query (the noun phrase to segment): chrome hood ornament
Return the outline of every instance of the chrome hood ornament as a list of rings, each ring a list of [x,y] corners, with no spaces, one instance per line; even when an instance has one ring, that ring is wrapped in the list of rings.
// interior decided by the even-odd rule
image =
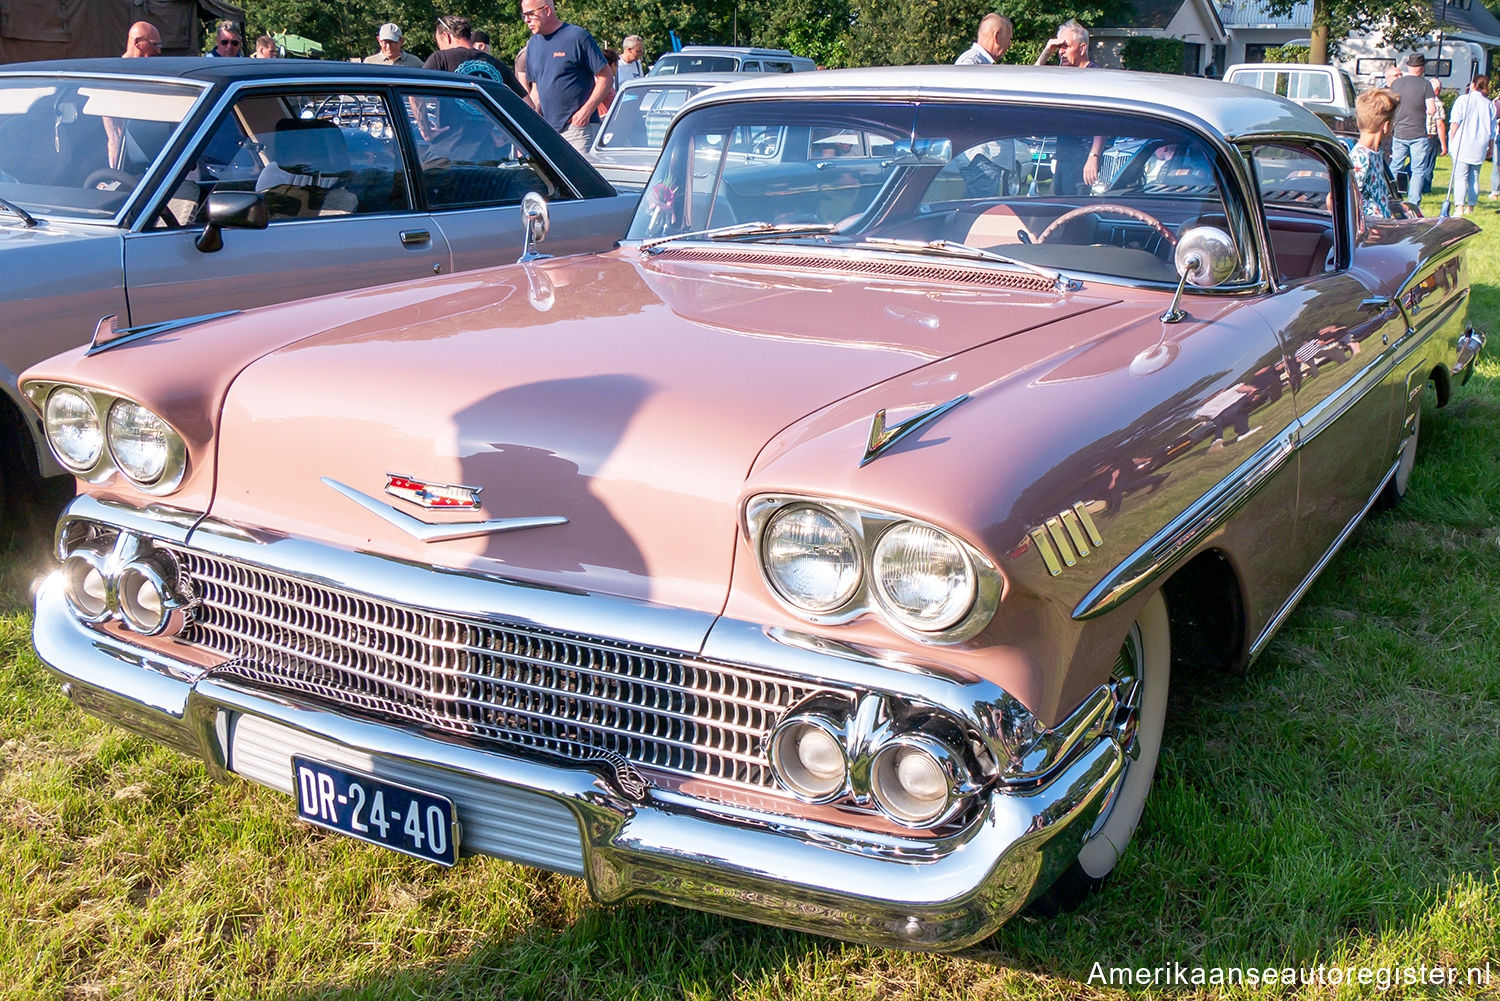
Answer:
[[[321,482],[371,513],[422,542],[438,542],[538,527],[567,524],[568,518],[560,516],[542,516],[431,524],[399,511],[364,493],[328,477],[320,477]],[[478,507],[477,488],[461,488],[475,491],[473,507]],[[458,504],[447,504],[444,509],[462,509]]]
[[[860,463],[861,468],[880,456],[899,441],[941,417],[968,399],[968,394],[963,394],[949,401],[918,414],[899,424],[889,427],[885,423],[886,411],[882,408],[873,416],[867,447]]]

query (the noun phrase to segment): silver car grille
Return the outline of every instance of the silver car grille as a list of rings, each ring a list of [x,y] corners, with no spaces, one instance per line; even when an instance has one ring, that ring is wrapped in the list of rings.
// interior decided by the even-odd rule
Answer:
[[[473,741],[523,747],[576,760],[603,760],[629,772],[629,764],[764,792],[777,791],[764,751],[770,730],[787,709],[815,691],[779,677],[703,661],[682,655],[405,606],[171,545],[199,602],[180,640],[228,658],[215,672],[303,694],[373,718],[402,722]]]

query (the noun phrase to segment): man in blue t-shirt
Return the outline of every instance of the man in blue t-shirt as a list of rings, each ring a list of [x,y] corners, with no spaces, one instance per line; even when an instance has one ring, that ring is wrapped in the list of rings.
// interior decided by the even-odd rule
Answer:
[[[598,108],[612,89],[611,68],[588,30],[559,20],[551,3],[546,0],[521,0],[520,9],[532,36],[525,47],[526,78],[531,101],[542,116],[575,148],[586,152],[599,126]]]

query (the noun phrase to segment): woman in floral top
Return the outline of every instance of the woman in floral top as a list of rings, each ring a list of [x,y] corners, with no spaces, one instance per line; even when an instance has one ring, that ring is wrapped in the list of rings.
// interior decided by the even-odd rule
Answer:
[[[1390,89],[1381,88],[1365,91],[1356,98],[1356,119],[1361,138],[1351,151],[1357,188],[1361,196],[1365,216],[1388,218],[1398,217],[1401,213],[1391,191],[1384,157],[1380,149],[1383,137],[1389,132],[1398,100]]]

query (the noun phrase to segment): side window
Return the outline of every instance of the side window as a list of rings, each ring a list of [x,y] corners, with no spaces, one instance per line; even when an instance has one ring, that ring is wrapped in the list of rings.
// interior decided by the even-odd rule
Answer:
[[[421,168],[420,182],[431,210],[517,205],[525,193],[535,190],[551,199],[568,196],[533,157],[530,150],[493,113],[486,103],[477,97],[415,93],[407,97],[410,122],[414,130]]]
[[[410,210],[406,178],[387,103],[379,94],[301,92],[269,94],[260,92],[241,99],[222,116],[175,186],[160,225],[189,225],[200,222],[204,204],[211,191],[255,191],[265,196],[270,222]]]
[[[1286,144],[1256,146],[1252,153],[1259,189],[1265,212],[1274,268],[1281,282],[1294,282],[1336,269],[1338,257],[1335,203],[1332,180],[1336,175],[1321,156],[1309,148]]]

